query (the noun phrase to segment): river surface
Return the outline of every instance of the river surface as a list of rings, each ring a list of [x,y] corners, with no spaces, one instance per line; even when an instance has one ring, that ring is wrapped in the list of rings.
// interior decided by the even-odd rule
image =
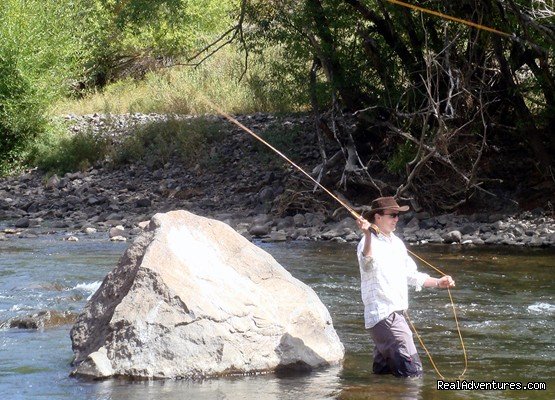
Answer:
[[[417,343],[426,375],[421,379],[399,379],[389,376],[371,375],[372,343],[364,328],[359,288],[359,277],[354,244],[297,242],[272,244],[258,243],[296,277],[313,288],[330,311],[336,329],[347,351],[343,365],[302,375],[278,376],[274,374],[205,380],[201,382],[166,381],[129,382],[120,380],[92,381],[70,378],[72,351],[68,325],[39,331],[3,328],[0,332],[0,399],[268,399],[442,399],[551,399],[555,398],[555,249],[532,249],[499,247],[463,248],[459,246],[415,247],[411,249],[453,277],[458,285],[453,291],[468,357],[468,370],[463,379],[484,382],[546,382],[546,391],[475,391],[437,391],[437,377],[422,348]],[[23,316],[43,310],[54,310],[79,312],[126,249],[127,244],[107,242],[104,238],[83,236],[79,242],[65,242],[59,234],[35,238],[0,241],[0,323],[16,316]],[[464,359],[446,291],[424,290],[420,292],[411,291],[410,315],[441,372],[448,378],[455,378],[463,371]],[[434,274],[422,266],[420,270]]]

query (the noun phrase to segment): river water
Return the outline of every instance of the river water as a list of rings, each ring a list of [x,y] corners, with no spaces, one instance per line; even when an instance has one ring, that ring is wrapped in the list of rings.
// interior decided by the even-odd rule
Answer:
[[[274,374],[205,380],[201,382],[176,381],[129,382],[120,380],[88,381],[69,377],[72,356],[69,325],[37,331],[3,328],[0,332],[0,391],[2,399],[224,399],[379,399],[485,399],[526,398],[555,399],[555,249],[530,249],[501,247],[465,248],[458,246],[418,247],[411,249],[455,278],[457,286],[453,291],[468,357],[468,371],[463,379],[484,382],[545,382],[548,390],[540,391],[437,391],[436,386],[437,377],[423,350],[419,348],[425,371],[423,379],[399,379],[389,376],[371,375],[371,340],[364,329],[354,244],[297,242],[289,243],[257,244],[272,255],[296,277],[312,287],[330,311],[337,331],[347,351],[343,365],[302,375],[278,376]],[[116,264],[128,244],[106,242],[104,238],[84,237],[78,242],[65,242],[59,234],[35,238],[0,241],[0,322],[44,310],[72,311],[78,313],[106,275]],[[463,368],[463,356],[446,291],[425,290],[411,293],[410,315],[440,370],[446,377],[456,378]]]

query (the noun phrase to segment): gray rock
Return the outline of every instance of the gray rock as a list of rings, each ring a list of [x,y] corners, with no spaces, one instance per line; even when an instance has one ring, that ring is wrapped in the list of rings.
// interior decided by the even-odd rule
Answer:
[[[46,183],[46,188],[52,189],[57,188],[60,183],[60,180],[56,174],[54,174],[54,175],[50,177]]]
[[[497,231],[506,229],[508,226],[508,224],[502,221],[497,221],[492,224],[492,228]]]
[[[285,231],[279,230],[280,231],[271,232],[269,236],[269,240],[267,241],[276,242],[280,242],[287,241],[287,235]]]
[[[472,234],[476,233],[477,229],[477,228],[475,225],[471,224],[464,224],[460,229],[461,234],[464,235]]]
[[[433,218],[430,218],[420,221],[420,226],[424,229],[428,229],[435,228],[437,224],[437,221]]]
[[[306,226],[311,227],[321,226],[325,220],[325,216],[323,214],[319,213],[306,213],[305,216],[306,222]]]
[[[306,219],[304,215],[302,214],[296,214],[293,218],[295,226],[297,227],[301,227],[305,225],[306,223]]]
[[[453,214],[444,214],[439,216],[436,219],[438,223],[444,226],[453,221]]]
[[[272,221],[272,219],[270,215],[266,214],[262,214],[255,216],[253,219],[253,225],[264,225]]]
[[[117,226],[109,229],[109,237],[112,238],[118,236],[125,236],[126,233],[124,227],[120,225]]]
[[[542,238],[538,236],[535,236],[530,239],[529,245],[533,247],[540,247],[544,245],[544,242]]]
[[[43,218],[33,218],[29,219],[29,227],[39,227],[43,221]]]
[[[150,207],[152,204],[151,200],[147,198],[141,198],[136,200],[135,205],[137,208],[146,207]]]
[[[268,202],[274,199],[276,195],[272,187],[264,187],[258,194],[258,200],[263,203]]]
[[[484,240],[485,244],[500,244],[501,240],[502,239],[497,236],[493,234],[489,236]]]
[[[430,214],[429,213],[424,211],[425,212],[419,212],[415,214],[415,217],[419,220],[424,220],[430,218]]]
[[[293,277],[268,254],[243,238],[225,224],[182,211],[155,215],[147,231],[140,236],[126,252],[119,264],[104,280],[71,330],[72,347],[75,353],[74,374],[96,377],[116,376],[142,378],[197,378],[230,374],[262,372],[285,368],[309,369],[339,363],[344,355],[344,349],[333,327],[330,315],[313,290]]]
[[[279,220],[277,223],[276,228],[278,231],[281,230],[289,228],[291,228],[295,225],[293,217],[289,216]]]
[[[248,233],[253,236],[256,237],[264,236],[269,234],[271,230],[271,223],[268,223],[264,225],[255,225],[251,226],[248,230]]]
[[[497,214],[490,214],[488,218],[489,222],[494,222],[502,220],[504,217],[503,215]]]
[[[413,218],[406,224],[406,228],[413,228],[418,229],[420,228],[420,224],[418,218]]]
[[[30,222],[29,218],[21,218],[17,220],[14,225],[17,228],[27,228],[30,226]]]
[[[460,243],[461,241],[462,236],[460,231],[456,230],[455,230],[447,233],[442,236],[443,240],[448,243],[457,242],[455,243]]]
[[[429,242],[432,243],[443,243],[444,241],[442,237],[441,237],[439,233],[435,232],[434,232],[430,235],[429,240]]]

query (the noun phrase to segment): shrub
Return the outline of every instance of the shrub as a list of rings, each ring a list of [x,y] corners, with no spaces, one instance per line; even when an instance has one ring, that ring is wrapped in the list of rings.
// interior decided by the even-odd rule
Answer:
[[[160,167],[174,158],[178,159],[185,165],[193,165],[203,160],[207,152],[208,146],[216,140],[221,126],[221,122],[198,118],[192,119],[171,119],[167,121],[150,123],[142,127],[138,127],[135,133],[126,137],[120,145],[116,146],[112,155],[115,163],[120,164],[140,161],[151,167]]]
[[[17,68],[17,64],[14,56],[4,48],[0,47],[0,174],[8,172],[15,162],[20,160],[28,142],[44,130],[45,120],[43,113],[43,104],[38,94],[31,84],[20,72]]]
[[[48,130],[43,133],[39,139],[34,140],[30,146],[29,152],[27,156],[28,161],[34,164],[43,170],[60,174],[80,170],[84,170],[98,162],[102,161],[111,154],[112,148],[112,139],[103,132],[96,132],[91,129],[74,133],[68,133],[65,127],[58,125],[50,125]]]

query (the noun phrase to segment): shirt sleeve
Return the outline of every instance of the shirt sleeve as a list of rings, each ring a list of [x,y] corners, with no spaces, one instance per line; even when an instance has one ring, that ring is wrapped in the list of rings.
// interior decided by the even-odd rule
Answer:
[[[372,256],[364,256],[363,251],[364,246],[366,237],[362,237],[364,238],[359,242],[357,249],[357,254],[359,265],[360,268],[364,271],[370,271],[374,265],[374,260]]]
[[[430,276],[424,273],[418,272],[416,264],[412,258],[407,254],[406,257],[406,263],[405,261],[407,272],[407,278],[408,284],[415,287],[416,291],[421,291],[423,287],[425,282]]]

